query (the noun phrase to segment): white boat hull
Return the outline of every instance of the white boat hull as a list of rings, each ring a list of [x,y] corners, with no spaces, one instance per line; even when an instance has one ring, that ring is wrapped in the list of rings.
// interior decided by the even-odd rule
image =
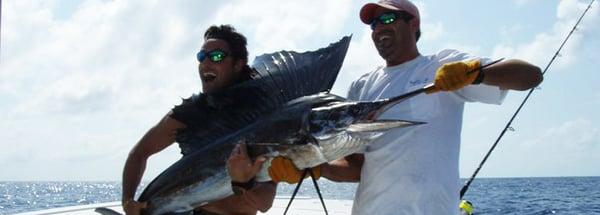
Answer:
[[[20,215],[48,215],[52,214],[63,215],[69,214],[70,215],[96,215],[100,214],[94,211],[97,208],[104,207],[122,213],[123,211],[120,202],[111,202],[107,203],[103,203],[87,205],[75,206],[50,209],[17,214]],[[289,215],[321,215],[325,214],[321,203],[318,198],[296,197],[288,212]],[[326,199],[325,203],[330,215],[349,215],[351,212],[352,204],[352,200],[342,200]],[[257,213],[261,215],[282,215],[289,201],[289,197],[282,197],[284,196],[275,198],[273,206],[267,213]]]

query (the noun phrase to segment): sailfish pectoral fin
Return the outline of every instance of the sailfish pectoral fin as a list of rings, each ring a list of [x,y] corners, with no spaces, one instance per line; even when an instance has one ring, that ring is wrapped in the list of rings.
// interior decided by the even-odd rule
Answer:
[[[401,120],[374,120],[376,121],[362,122],[356,123],[349,126],[346,130],[350,132],[372,132],[385,131],[393,128],[397,128],[408,127],[417,125],[426,124],[425,122],[420,122]]]
[[[112,209],[104,207],[99,207],[94,210],[94,211],[102,215],[122,215],[122,214]]]

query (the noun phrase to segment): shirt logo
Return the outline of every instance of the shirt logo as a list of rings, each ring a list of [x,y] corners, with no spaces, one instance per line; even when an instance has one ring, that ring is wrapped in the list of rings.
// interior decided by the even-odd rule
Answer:
[[[428,84],[429,82],[429,78],[426,78],[418,80],[413,80],[409,81],[409,84],[411,87],[414,86]]]

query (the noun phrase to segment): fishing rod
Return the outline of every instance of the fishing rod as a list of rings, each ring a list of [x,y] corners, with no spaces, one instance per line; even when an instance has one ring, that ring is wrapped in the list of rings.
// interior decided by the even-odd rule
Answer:
[[[519,106],[506,125],[492,146],[482,160],[477,168],[469,179],[465,184],[460,191],[460,198],[462,199],[464,195],[475,178],[499,142],[506,132],[508,130],[512,130],[511,124],[524,105],[528,100],[531,95],[536,88],[532,88]],[[592,0],[573,27],[554,55],[549,62],[543,71],[542,76],[545,74],[550,66],[554,61],[570,37],[577,28],[583,18],[591,7],[595,0]]]

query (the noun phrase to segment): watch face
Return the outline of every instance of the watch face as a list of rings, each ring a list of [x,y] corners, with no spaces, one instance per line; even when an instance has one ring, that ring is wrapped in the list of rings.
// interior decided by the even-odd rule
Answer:
[[[245,193],[246,191],[246,189],[242,187],[236,186],[232,186],[232,190],[235,195],[241,195]]]

